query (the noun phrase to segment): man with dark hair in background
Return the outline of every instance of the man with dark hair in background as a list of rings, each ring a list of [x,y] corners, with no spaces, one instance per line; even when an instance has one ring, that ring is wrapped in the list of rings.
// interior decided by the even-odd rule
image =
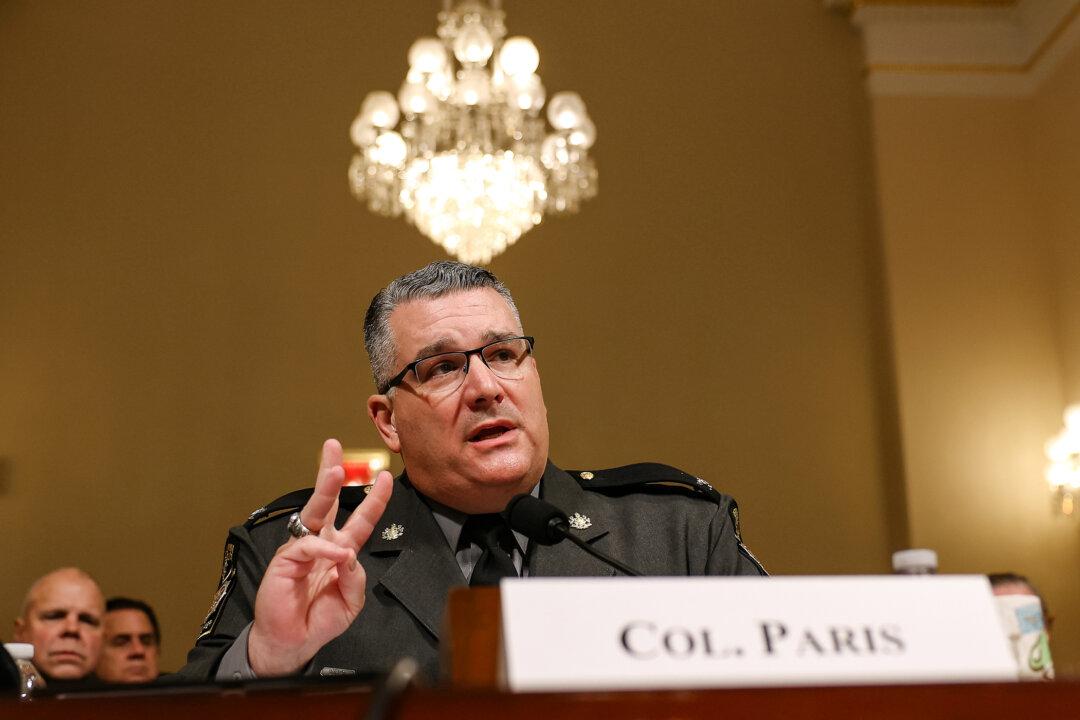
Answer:
[[[1049,642],[1053,619],[1043,598],[1028,578],[1013,572],[988,574],[993,595],[997,601],[999,614],[1019,669],[1021,679],[1037,679],[1054,680],[1054,670]]]
[[[96,674],[103,682],[118,683],[141,683],[153,681],[159,674],[159,656],[161,637],[158,621],[152,608],[143,601],[122,597],[114,597],[107,600],[104,621],[104,638],[103,647]]]
[[[491,584],[506,576],[611,576],[614,570],[570,544],[545,546],[510,528],[500,513],[514,496],[533,494],[572,514],[569,526],[578,539],[648,575],[763,575],[764,571],[740,540],[738,506],[703,480],[666,465],[648,463],[606,470],[562,471],[549,460],[548,422],[532,337],[525,334],[511,292],[487,270],[445,260],[399,278],[375,295],[365,317],[365,340],[377,391],[367,402],[368,414],[387,448],[403,457],[405,472],[395,480],[384,470],[368,488],[345,487],[341,444],[326,440],[314,489],[293,492],[256,511],[243,526],[230,531],[218,588],[200,635],[181,674],[194,679],[240,679],[291,674],[340,675],[386,671],[399,656],[413,656],[428,679],[437,676],[440,628],[448,592],[453,586]]]

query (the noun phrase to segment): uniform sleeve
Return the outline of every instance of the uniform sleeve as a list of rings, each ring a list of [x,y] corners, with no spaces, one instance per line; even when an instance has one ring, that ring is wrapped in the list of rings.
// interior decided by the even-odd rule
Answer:
[[[707,560],[704,574],[709,575],[738,576],[768,576],[767,572],[742,541],[741,536],[738,504],[729,496],[723,494],[710,523],[709,530],[710,551]]]
[[[214,680],[219,681],[231,681],[251,680],[257,677],[250,664],[247,651],[247,642],[252,623],[248,623],[224,653],[218,665]]]
[[[178,673],[184,679],[194,681],[213,681],[223,657],[253,620],[255,599],[260,582],[273,551],[270,547],[260,548],[245,527],[231,528],[226,544],[222,570],[218,586],[193,648],[188,654],[187,663]]]

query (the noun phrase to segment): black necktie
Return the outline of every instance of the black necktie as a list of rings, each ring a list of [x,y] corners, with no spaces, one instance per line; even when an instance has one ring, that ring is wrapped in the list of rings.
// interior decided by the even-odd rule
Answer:
[[[497,514],[470,515],[462,527],[462,538],[480,547],[483,551],[473,570],[469,586],[497,585],[500,578],[518,576],[517,570],[510,556],[504,548],[510,537],[510,530],[502,517]]]

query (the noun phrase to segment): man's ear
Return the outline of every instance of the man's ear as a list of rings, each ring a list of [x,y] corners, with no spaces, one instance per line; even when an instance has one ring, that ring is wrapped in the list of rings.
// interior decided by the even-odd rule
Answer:
[[[399,437],[396,429],[392,403],[388,396],[383,394],[369,396],[367,403],[368,414],[374,424],[387,448],[395,454],[400,453],[401,446]]]
[[[25,634],[27,630],[26,622],[21,617],[14,620],[13,640],[16,642],[23,642],[25,639]]]

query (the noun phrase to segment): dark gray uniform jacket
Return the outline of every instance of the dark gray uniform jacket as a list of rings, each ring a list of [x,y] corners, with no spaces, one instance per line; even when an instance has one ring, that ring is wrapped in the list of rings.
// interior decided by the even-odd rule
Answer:
[[[646,575],[762,575],[766,573],[741,542],[738,529],[738,509],[733,499],[717,492],[705,482],[667,466],[652,464],[569,474],[549,463],[541,481],[541,497],[570,514],[579,513],[591,521],[589,528],[572,531],[596,548]],[[437,678],[439,637],[448,590],[467,583],[444,534],[420,496],[404,475],[397,479],[388,507],[358,557],[367,574],[366,602],[359,616],[343,634],[318,651],[306,672],[317,675],[325,668],[353,670],[360,674],[386,671],[400,656],[414,656],[429,681]],[[290,494],[255,513],[245,525],[230,530],[219,589],[197,642],[180,674],[193,680],[212,680],[223,654],[253,617],[256,593],[264,571],[279,546],[287,540],[287,516],[305,504],[311,489]],[[550,547],[530,542],[526,560],[529,576],[612,576],[616,571],[566,541]],[[364,496],[361,487],[346,487],[342,491],[337,525],[341,525]]]

